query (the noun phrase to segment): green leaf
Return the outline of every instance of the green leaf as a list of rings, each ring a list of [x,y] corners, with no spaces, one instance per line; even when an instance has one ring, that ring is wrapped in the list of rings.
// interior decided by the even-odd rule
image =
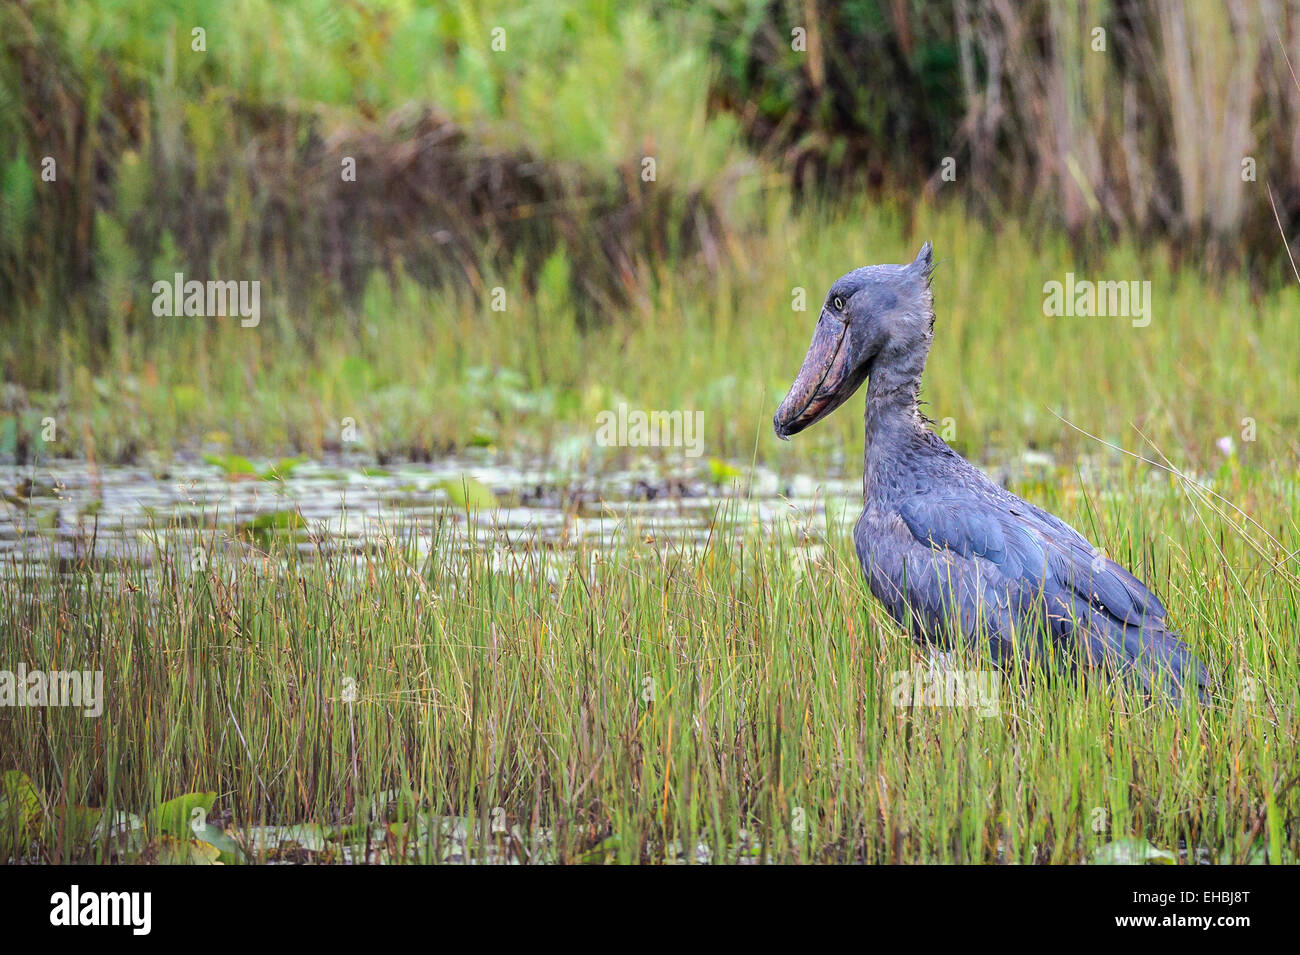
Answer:
[[[1106,865],[1175,864],[1176,856],[1171,852],[1160,849],[1143,839],[1135,838],[1126,838],[1113,841],[1099,848],[1093,856],[1093,864]]]
[[[257,471],[247,458],[239,455],[220,455],[209,453],[203,453],[204,461],[221,469],[227,476],[250,475],[256,475]]]
[[[68,845],[81,845],[92,841],[103,816],[103,809],[81,806],[63,806],[52,809],[52,824],[54,837],[62,839]]]
[[[617,836],[610,836],[583,852],[580,858],[582,864],[593,865],[609,864],[616,861],[621,842]]]
[[[445,491],[453,504],[461,509],[478,510],[494,509],[500,506],[497,497],[488,487],[469,475],[462,475],[456,479],[447,479],[434,486]]]
[[[220,851],[213,845],[194,839],[179,838],[162,833],[154,844],[157,851],[156,862],[165,865],[209,865],[220,864]]]
[[[711,481],[716,484],[722,484],[742,477],[743,473],[738,469],[730,464],[718,458],[710,457],[708,463]]]
[[[145,821],[147,831],[151,834],[163,833],[179,839],[191,839],[195,833],[192,827],[196,822],[201,829],[206,823],[206,818],[216,798],[216,792],[200,792],[182,795],[161,804],[148,814]]]
[[[6,860],[25,843],[27,834],[36,824],[42,814],[42,799],[27,774],[12,769],[0,776],[0,860]]]
[[[279,532],[288,532],[304,529],[307,525],[306,520],[296,511],[286,510],[261,514],[254,518],[240,523],[237,530],[240,534],[253,537],[263,542],[267,542]]]
[[[211,846],[219,852],[219,861],[223,864],[237,864],[243,862],[243,853],[241,848],[234,838],[222,829],[210,824],[192,827],[195,840],[203,844]]]
[[[267,481],[287,479],[296,466],[303,462],[304,458],[300,457],[282,459],[274,465],[261,472],[260,478]]]

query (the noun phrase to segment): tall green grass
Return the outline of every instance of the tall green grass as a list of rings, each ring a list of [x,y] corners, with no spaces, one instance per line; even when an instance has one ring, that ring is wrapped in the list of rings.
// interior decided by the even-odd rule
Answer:
[[[1296,465],[1298,388],[1291,358],[1300,348],[1300,325],[1291,290],[1252,296],[1242,283],[1218,282],[1170,266],[1166,249],[1123,245],[1089,258],[1076,257],[1063,239],[1044,241],[1008,227],[994,234],[953,210],[922,209],[907,226],[896,207],[862,202],[831,210],[771,211],[762,233],[737,242],[734,269],[683,268],[654,275],[645,301],[586,329],[580,323],[563,259],[552,260],[530,291],[519,272],[486,277],[506,290],[506,310],[494,313],[486,302],[374,275],[352,320],[330,323],[309,340],[293,335],[289,317],[272,304],[258,329],[242,329],[234,319],[163,318],[122,337],[112,368],[92,373],[89,343],[60,338],[68,388],[30,396],[31,418],[51,413],[62,424],[52,454],[93,454],[102,461],[193,449],[205,439],[255,453],[321,452],[338,446],[343,418],[355,419],[361,451],[385,456],[436,453],[478,444],[540,458],[569,437],[590,449],[599,412],[625,401],[633,408],[701,410],[708,453],[789,466],[814,464],[850,472],[861,459],[861,421],[851,406],[789,445],[771,436],[770,416],[802,359],[826,287],[845,270],[871,263],[909,261],[924,237],[936,243],[936,338],[924,386],[925,409],[958,450],[994,462],[1029,445],[1070,460],[1104,449],[1060,420],[1127,448],[1146,448],[1144,434],[1182,467],[1208,473],[1224,462],[1215,442],[1231,436],[1239,455],[1255,464]],[[1128,318],[1047,317],[1043,312],[1043,283],[1064,280],[1067,271],[1087,279],[1151,281],[1151,325],[1136,328]],[[793,310],[797,288],[805,291],[806,311]]]
[[[367,455],[417,457],[476,446],[592,471],[619,464],[618,451],[593,447],[597,413],[617,407],[703,411],[707,454],[803,472],[853,474],[863,452],[858,400],[789,445],[772,437],[769,418],[802,357],[825,288],[853,266],[910,260],[923,238],[936,243],[936,339],[923,394],[936,427],[964,454],[995,467],[1028,447],[1049,453],[1046,469],[1016,489],[1069,520],[1155,587],[1220,684],[1213,702],[1174,711],[1070,680],[1005,686],[998,713],[892,705],[893,675],[926,661],[868,598],[843,527],[828,529],[825,551],[803,552],[806,517],[774,534],[720,527],[703,551],[647,542],[636,527],[599,555],[498,535],[491,553],[464,547],[448,520],[350,559],[272,553],[195,572],[164,550],[144,566],[7,568],[0,575],[1,665],[104,670],[109,702],[98,721],[62,709],[0,709],[0,770],[24,774],[32,789],[0,791],[0,855],[58,861],[160,859],[169,850],[152,824],[121,840],[70,831],[68,806],[140,816],[186,792],[215,792],[214,819],[247,846],[261,825],[312,825],[310,857],[336,859],[359,842],[384,859],[442,858],[445,820],[480,820],[472,851],[551,861],[661,861],[706,846],[714,860],[1064,862],[1095,859],[1107,844],[1191,861],[1293,860],[1300,847],[1295,789],[1300,664],[1296,644],[1297,313],[1293,290],[1204,275],[1164,242],[1082,247],[1005,222],[983,226],[952,206],[825,196],[792,209],[781,173],[749,163],[732,116],[707,109],[712,68],[679,18],[580,1],[543,13],[502,4],[183,3],[166,10],[130,0],[59,18],[58,43],[26,18],[81,11],[80,4],[6,7],[0,129],[21,144],[17,90],[61,78],[75,110],[56,131],[65,178],[56,233],[39,233],[33,155],[18,144],[0,171],[0,245],[27,296],[4,298],[0,454],[156,462],[211,446],[258,454],[336,451],[349,418]],[[419,282],[406,262],[366,274],[356,300],[312,273],[301,299],[271,288],[258,329],[227,319],[153,318],[147,279],[181,268],[236,277],[292,276],[281,249],[246,243],[267,201],[237,177],[205,210],[231,227],[180,241],[149,228],[148,210],[227,175],[254,113],[260,137],[286,109],[288,138],[370,124],[409,102],[435,104],[474,133],[477,147],[540,157],[578,200],[592,181],[616,194],[637,183],[641,156],[656,156],[661,183],[736,218],[684,255],[685,205],[649,224],[635,260],[602,261],[627,293],[594,314],[582,291],[593,263],[561,242],[541,255],[482,255],[475,287]],[[1152,282],[1152,322],[1044,316],[1043,283],[1084,278]],[[1131,465],[1089,434],[1208,479],[1241,513],[1158,470]],[[1065,103],[1113,92],[1110,61],[1087,61]],[[1229,139],[1180,152],[1181,182],[1200,183]],[[1073,118],[1080,137],[1118,135],[1120,110]],[[1171,90],[1226,64],[1221,43],[1207,62],[1164,74]],[[138,95],[146,143],[118,127]],[[113,176],[97,184],[82,156],[110,155]],[[189,55],[189,22],[207,29],[208,55]],[[508,52],[489,57],[484,35],[504,26]],[[1056,34],[1080,39],[1089,4]],[[51,445],[36,438],[47,415],[58,425]],[[1074,174],[1097,187],[1104,163]],[[493,832],[499,809],[518,839]],[[504,312],[481,293],[504,289]],[[1244,35],[1266,44],[1261,21]]]
[[[108,702],[98,721],[61,708],[0,710],[0,767],[26,773],[43,804],[10,853],[56,861],[153,859],[158,842],[59,834],[70,805],[138,815],[190,791],[216,793],[209,820],[235,842],[255,846],[262,826],[299,824],[315,835],[301,859],[444,859],[447,819],[469,832],[468,857],[558,861],[883,861],[1069,863],[1133,856],[1187,862],[1293,860],[1300,847],[1296,777],[1300,660],[1293,628],[1300,606],[1293,561],[1251,547],[1266,539],[1166,481],[1129,466],[1107,483],[1088,480],[1019,489],[1078,525],[1162,592],[1193,649],[1208,662],[1217,685],[1213,702],[1176,709],[1132,696],[1120,685],[1064,679],[1003,682],[994,714],[965,707],[895,705],[896,674],[929,662],[868,597],[844,527],[795,514],[772,533],[747,529],[742,500],[723,508],[711,542],[699,549],[642,541],[644,528],[623,526],[612,549],[564,551],[497,534],[491,550],[464,547],[451,515],[411,537],[409,526],[357,558],[293,559],[286,550],[239,564],[216,562],[199,572],[159,551],[152,573],[139,568],[0,579],[7,656],[37,668],[103,669]],[[1258,517],[1294,548],[1293,477],[1277,485],[1255,473],[1240,491],[1273,501]],[[798,548],[825,531],[825,550]],[[987,666],[967,655],[955,667]]]

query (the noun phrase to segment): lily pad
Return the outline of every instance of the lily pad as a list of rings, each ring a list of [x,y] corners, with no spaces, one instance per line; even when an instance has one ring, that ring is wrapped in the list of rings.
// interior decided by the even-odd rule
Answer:
[[[1113,841],[1102,846],[1093,854],[1093,864],[1105,865],[1175,864],[1177,859],[1174,853],[1160,849],[1144,839],[1134,838],[1126,838]]]
[[[444,491],[457,508],[473,510],[490,510],[500,506],[495,494],[483,483],[468,475],[462,475],[458,478],[445,480],[435,486]]]
[[[286,510],[261,514],[250,520],[242,522],[237,529],[240,534],[252,537],[266,543],[278,532],[286,532],[304,529],[308,524],[298,511]]]
[[[206,825],[206,818],[216,798],[216,792],[198,792],[183,795],[162,803],[149,813],[145,820],[146,828],[151,834],[162,833],[181,839],[190,839],[195,833],[193,827],[196,822],[201,827]]]
[[[103,815],[103,809],[81,806],[63,806],[52,809],[52,825],[55,835],[69,845],[82,845],[92,841],[96,835]]]
[[[219,854],[219,861],[223,864],[236,864],[243,861],[242,849],[234,838],[224,830],[211,823],[191,827],[195,840],[216,849]]]
[[[304,459],[300,457],[282,459],[275,464],[262,471],[259,476],[262,480],[269,481],[278,480],[282,481],[287,479],[295,467],[302,463]]]
[[[155,862],[165,865],[213,865],[220,864],[220,853],[217,848],[205,842],[193,839],[184,839],[164,834],[159,836],[154,845],[156,852]]]
[[[741,478],[743,474],[738,468],[718,458],[710,457],[708,461],[710,480],[715,484],[721,484]]]
[[[38,821],[42,812],[42,799],[27,774],[12,769],[0,776],[0,860],[6,859],[24,844],[26,835]]]
[[[204,461],[219,468],[228,477],[233,478],[257,476],[258,472],[248,458],[236,454],[222,455],[207,453],[202,455]]]
[[[609,864],[615,861],[620,847],[620,839],[616,836],[609,836],[582,853],[581,858],[582,864],[593,865]]]

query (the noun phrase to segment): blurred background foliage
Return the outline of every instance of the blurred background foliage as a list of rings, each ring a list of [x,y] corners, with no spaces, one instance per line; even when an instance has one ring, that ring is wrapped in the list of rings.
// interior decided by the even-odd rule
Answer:
[[[807,321],[790,322],[791,286],[807,287],[814,311],[823,287],[849,267],[906,255],[933,233],[940,256],[961,256],[937,299],[966,334],[929,398],[961,413],[965,441],[1048,439],[1041,412],[1021,409],[1062,349],[1088,352],[1078,333],[1030,328],[1042,349],[986,394],[961,378],[973,359],[1001,360],[1007,320],[1040,313],[1042,281],[1085,266],[1165,282],[1166,301],[1197,302],[1205,312],[1189,346],[1250,347],[1237,370],[1210,368],[1204,389],[1221,388],[1261,358],[1260,339],[1241,341],[1232,312],[1254,310],[1258,333],[1288,315],[1277,297],[1292,277],[1286,241],[1300,215],[1300,3],[990,2],[673,0],[636,5],[590,0],[545,3],[288,0],[8,0],[0,5],[0,413],[10,417],[8,453],[24,458],[33,416],[71,416],[53,451],[131,461],[147,448],[177,449],[207,431],[242,446],[329,450],[339,417],[358,416],[372,451],[420,457],[478,442],[547,445],[551,431],[629,395],[646,407],[763,410],[774,402],[806,339]],[[260,279],[264,319],[255,333],[221,321],[153,317],[151,284],[178,271],[190,278]],[[1116,373],[1100,340],[1079,372],[1092,388],[1115,373],[1116,423],[1162,407],[1172,380]],[[741,428],[725,416],[710,437],[721,451],[749,453],[756,438],[748,411]],[[1202,433],[1187,400],[1159,420],[1165,434]],[[972,287],[962,269],[1021,274],[1000,288]],[[1239,408],[1199,408],[1216,428],[1237,421]],[[1270,407],[1295,389],[1256,377]],[[1192,332],[1175,325],[1149,337],[1154,350]],[[506,290],[506,313],[489,309],[495,287]],[[356,160],[356,182],[340,175],[346,158]],[[511,383],[484,392],[483,375]],[[951,157],[957,180],[939,174]]]

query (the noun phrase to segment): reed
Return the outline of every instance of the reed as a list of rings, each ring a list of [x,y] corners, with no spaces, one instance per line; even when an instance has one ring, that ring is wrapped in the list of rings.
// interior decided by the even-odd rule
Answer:
[[[0,709],[0,767],[25,774],[40,805],[7,844],[8,857],[64,862],[172,859],[178,839],[153,808],[195,792],[225,860],[662,862],[681,861],[1080,863],[1130,857],[1190,863],[1247,859],[1293,862],[1300,847],[1295,786],[1300,667],[1293,629],[1300,602],[1293,559],[1295,476],[1241,476],[1240,499],[1273,501],[1253,514],[1281,547],[1229,511],[1219,513],[1175,481],[1147,479],[1132,465],[1105,481],[1092,479],[1016,488],[1094,534],[1108,552],[1162,589],[1178,625],[1218,682],[1214,701],[1177,710],[1128,696],[1122,686],[1047,679],[1001,682],[990,707],[933,704],[899,695],[930,663],[867,596],[845,527],[794,512],[771,533],[750,532],[743,496],[719,507],[716,529],[704,547],[642,541],[649,527],[611,524],[610,548],[561,550],[487,532],[488,546],[471,547],[455,512],[419,528],[398,521],[360,555],[302,554],[277,537],[239,561],[215,561],[199,571],[159,550],[150,562],[0,575],[0,625],[7,656],[34,668],[103,670],[104,710],[97,720],[67,708]],[[110,814],[122,831],[69,828],[87,807]],[[957,656],[957,669],[988,667],[974,656]]]

